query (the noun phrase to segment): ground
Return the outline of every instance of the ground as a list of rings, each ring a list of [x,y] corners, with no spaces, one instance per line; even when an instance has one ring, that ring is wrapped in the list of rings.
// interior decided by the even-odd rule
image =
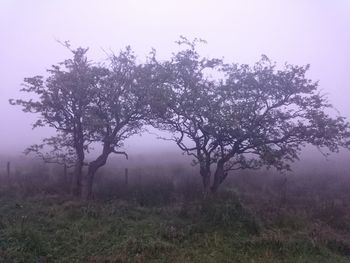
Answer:
[[[332,228],[320,221],[311,222],[302,216],[280,208],[275,219],[269,221],[259,217],[246,207],[233,195],[227,194],[219,200],[210,200],[204,204],[200,201],[182,202],[172,202],[160,205],[141,204],[135,199],[127,199],[97,200],[89,202],[74,200],[69,197],[50,195],[20,198],[5,196],[0,197],[0,262],[182,262],[292,262],[350,262],[349,240],[343,235],[335,233]]]

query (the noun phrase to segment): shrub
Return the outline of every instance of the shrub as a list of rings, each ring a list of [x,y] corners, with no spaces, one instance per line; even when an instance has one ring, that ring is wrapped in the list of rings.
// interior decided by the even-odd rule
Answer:
[[[201,211],[202,217],[205,221],[211,225],[216,226],[225,227],[236,226],[237,224],[241,224],[245,227],[247,231],[251,233],[258,234],[259,232],[259,225],[256,220],[253,216],[247,209],[243,207],[240,201],[235,193],[231,191],[224,191],[220,195],[203,200],[202,208]]]

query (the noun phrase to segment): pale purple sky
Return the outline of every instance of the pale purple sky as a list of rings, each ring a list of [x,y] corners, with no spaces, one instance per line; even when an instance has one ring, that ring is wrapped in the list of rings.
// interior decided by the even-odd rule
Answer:
[[[328,93],[331,101],[342,114],[350,118],[350,94],[349,90],[350,60],[350,0],[254,0],[211,0],[179,0],[175,1],[157,0],[140,1],[76,0],[0,0],[0,100],[1,122],[0,137],[1,153],[21,153],[26,146],[39,141],[48,132],[44,130],[31,130],[30,126],[34,118],[29,114],[22,113],[19,107],[9,106],[8,99],[24,96],[18,92],[23,78],[45,73],[45,69],[71,55],[54,40],[68,40],[75,46],[89,46],[91,59],[101,60],[104,56],[103,49],[117,51],[130,43],[142,61],[152,47],[156,48],[161,57],[168,57],[175,47],[174,41],[181,35],[206,39],[208,43],[202,50],[204,55],[223,57],[228,61],[252,63],[259,59],[261,54],[265,54],[279,63],[289,62],[302,65],[311,63],[310,78],[320,81],[320,87],[324,93]],[[142,138],[136,137],[126,145],[132,146],[140,142],[144,148],[154,144],[154,140],[150,136]],[[165,147],[166,143],[157,143],[161,146]]]

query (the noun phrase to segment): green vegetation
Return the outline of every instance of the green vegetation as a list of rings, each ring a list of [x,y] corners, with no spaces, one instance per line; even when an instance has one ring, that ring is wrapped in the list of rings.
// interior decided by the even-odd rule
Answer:
[[[104,167],[112,154],[122,154],[128,159],[127,149],[123,149],[124,141],[134,135],[143,133],[150,126],[168,133],[163,139],[174,141],[183,153],[191,157],[198,166],[203,185],[204,195],[215,194],[230,172],[243,169],[258,169],[264,167],[273,167],[281,171],[291,171],[291,162],[299,160],[302,148],[308,145],[313,145],[328,154],[338,152],[342,149],[350,149],[350,123],[335,110],[325,94],[319,90],[318,84],[307,77],[309,66],[299,66],[287,64],[281,69],[265,55],[252,66],[246,64],[226,63],[221,59],[202,56],[197,49],[197,45],[204,41],[199,39],[190,40],[182,36],[177,42],[181,50],[173,53],[171,58],[166,60],[158,60],[155,49],[151,51],[145,63],[139,63],[131,47],[109,56],[106,63],[92,63],[87,56],[87,48],[72,49],[68,41],[64,44],[72,53],[73,57],[53,66],[48,71],[49,77],[37,76],[24,79],[22,91],[28,93],[29,97],[22,99],[9,99],[10,104],[20,106],[25,113],[37,113],[33,128],[48,127],[55,129],[55,135],[27,148],[26,153],[33,153],[48,163],[62,164],[66,172],[69,167],[74,167],[74,178],[70,184],[75,197],[93,198],[93,189],[97,171]],[[88,155],[92,151],[97,154],[92,161]],[[163,163],[167,158],[163,158],[157,162]],[[83,167],[88,165],[87,172]]]
[[[71,196],[34,194],[24,197],[19,192],[10,196],[11,185],[0,187],[0,262],[350,262],[350,223],[346,209],[347,201],[339,202],[340,195],[346,196],[340,188],[343,183],[338,178],[338,188],[334,187],[336,183],[325,188],[320,187],[312,192],[309,188],[316,182],[306,184],[306,179],[301,178],[289,183],[289,190],[286,203],[281,205],[279,178],[264,176],[264,184],[257,177],[247,176],[242,180],[233,178],[229,182],[237,186],[237,193],[227,188],[211,200],[202,201],[195,189],[201,189],[199,182],[189,181],[185,184],[178,184],[176,188],[168,176],[161,180],[154,178],[143,183],[133,184],[117,198],[102,195],[102,189],[95,189],[101,196],[96,196],[94,201],[86,202],[77,199],[72,201]],[[321,185],[322,178],[314,179]],[[326,200],[331,194],[335,198]],[[318,195],[322,190],[323,196]]]

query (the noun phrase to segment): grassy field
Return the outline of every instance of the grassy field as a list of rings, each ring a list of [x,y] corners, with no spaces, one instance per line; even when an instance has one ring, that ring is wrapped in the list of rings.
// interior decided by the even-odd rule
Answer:
[[[119,201],[84,203],[52,197],[36,198],[26,200],[16,200],[2,199],[0,205],[0,262],[7,262],[350,262],[348,240],[335,234],[328,226],[320,223],[307,223],[283,214],[275,225],[265,226],[238,204],[231,201],[221,204],[212,203],[207,207],[194,205],[185,212],[181,206],[143,207],[130,202]]]
[[[154,178],[138,184],[131,184],[128,190],[116,187],[120,182],[112,183],[106,179],[96,182],[95,199],[89,203],[73,199],[67,195],[56,193],[43,182],[40,189],[48,188],[46,192],[31,187],[38,184],[33,177],[32,185],[16,184],[0,187],[0,262],[185,262],[350,262],[350,239],[349,194],[343,180],[337,179],[330,182],[325,179],[300,178],[288,182],[287,192],[283,187],[285,183],[282,178],[254,176],[247,176],[240,178],[232,178],[218,196],[203,202],[200,196],[200,186],[196,180],[175,184],[170,178],[164,179]],[[120,195],[110,195],[113,190]]]

